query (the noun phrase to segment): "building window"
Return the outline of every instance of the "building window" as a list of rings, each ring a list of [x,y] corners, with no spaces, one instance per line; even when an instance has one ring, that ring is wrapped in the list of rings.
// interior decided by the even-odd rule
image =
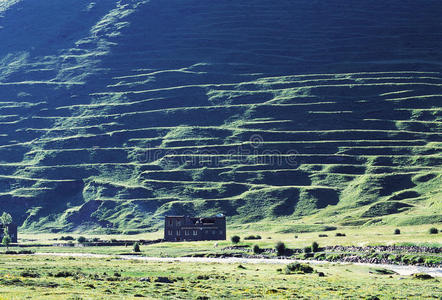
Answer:
[[[177,236],[180,236],[180,230],[177,230],[176,233]]]
[[[221,229],[219,232],[220,235],[223,235],[223,231]]]
[[[212,230],[212,235],[215,235],[216,234],[216,230]]]
[[[181,220],[177,220],[176,223],[177,226],[181,226]]]
[[[167,234],[168,232],[168,235],[172,235],[172,230],[168,230]]]
[[[173,225],[173,220],[171,219],[169,219],[168,222],[169,225]]]
[[[193,235],[196,236],[197,236],[197,230],[193,230]]]
[[[189,230],[185,230],[185,234],[186,236],[190,235],[190,231]]]

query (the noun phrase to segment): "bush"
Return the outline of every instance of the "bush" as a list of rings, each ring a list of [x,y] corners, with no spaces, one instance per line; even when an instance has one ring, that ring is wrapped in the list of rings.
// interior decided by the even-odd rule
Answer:
[[[276,243],[275,247],[277,254],[277,256],[282,256],[284,255],[286,251],[286,247],[284,243],[283,242],[279,242],[277,243]]]
[[[328,235],[324,234],[320,234],[317,236],[322,237],[328,237]]]
[[[250,236],[244,237],[244,240],[257,240],[261,239],[261,236],[259,235],[254,236],[256,235],[248,235]]]
[[[312,252],[312,248],[309,246],[308,246],[304,248],[304,253],[311,253]]]
[[[296,263],[291,263],[286,266],[285,271],[286,274],[299,273],[301,274],[306,273],[313,273],[314,270],[313,269],[310,265],[306,264]]]
[[[438,229],[434,227],[433,227],[429,229],[429,234],[438,234]]]
[[[20,273],[20,276],[28,278],[39,278],[40,276],[41,275],[36,272],[32,270],[25,270]]]
[[[344,233],[339,233],[339,232],[334,235],[337,237],[343,237],[347,235]]]
[[[432,279],[434,278],[430,275],[425,273],[416,273],[411,275],[414,277],[412,278],[424,280]]]
[[[68,241],[75,240],[72,236],[62,236],[61,235],[60,240]]]
[[[256,254],[260,254],[261,252],[261,250],[259,246],[258,245],[254,245],[253,248],[253,253]]]
[[[85,237],[81,236],[77,239],[78,243],[82,244],[86,242],[87,240]]]
[[[73,272],[67,271],[61,271],[56,273],[52,276],[55,277],[60,278],[73,277],[77,275]]]
[[[399,231],[401,230],[397,228],[394,230],[394,234],[397,235],[398,235],[402,232]]]
[[[138,242],[134,243],[133,247],[133,251],[136,252],[141,252],[140,247]]]
[[[319,244],[317,242],[313,242],[311,248],[312,252],[318,252],[319,250]]]
[[[231,242],[235,244],[238,244],[240,241],[240,237],[236,235],[235,235],[231,237]]]

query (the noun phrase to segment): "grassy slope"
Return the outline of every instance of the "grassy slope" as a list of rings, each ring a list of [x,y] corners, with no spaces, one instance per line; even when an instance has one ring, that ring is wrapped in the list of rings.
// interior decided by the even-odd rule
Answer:
[[[229,216],[232,225],[253,222],[265,231],[274,223],[288,231],[305,224],[369,225],[374,224],[407,225],[440,223],[442,219],[441,130],[441,90],[439,20],[437,0],[402,7],[402,1],[374,1],[343,6],[336,1],[323,4],[301,1],[280,3],[235,1],[204,2],[168,0],[168,5],[153,1],[128,1],[118,7],[113,1],[77,1],[73,5],[59,7],[48,2],[45,8],[36,8],[20,1],[4,13],[4,26],[0,38],[10,43],[0,49],[0,126],[0,201],[28,231],[90,230],[133,233],[160,228],[163,214],[193,214],[206,215],[222,212]],[[13,23],[24,15],[32,16],[28,24],[38,24],[31,39]],[[32,12],[45,9],[45,20]]]

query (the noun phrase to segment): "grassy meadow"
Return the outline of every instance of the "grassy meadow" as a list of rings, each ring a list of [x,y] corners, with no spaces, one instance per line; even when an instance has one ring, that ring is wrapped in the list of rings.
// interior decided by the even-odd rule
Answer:
[[[181,299],[440,299],[442,295],[440,278],[423,279],[387,271],[379,267],[337,263],[311,264],[313,271],[307,269],[289,272],[284,264],[247,263],[177,262],[153,262],[137,260],[124,260],[117,255],[134,254],[132,245],[122,246],[105,246],[61,247],[53,244],[72,243],[77,244],[77,240],[81,235],[88,239],[137,241],[162,238],[162,231],[137,235],[101,235],[69,234],[76,240],[70,241],[60,240],[62,234],[21,234],[19,242],[28,248],[11,247],[10,250],[31,250],[46,255],[0,255],[0,299]],[[209,256],[236,254],[240,252],[252,254],[251,250],[254,245],[264,248],[273,248],[278,241],[283,241],[288,248],[302,248],[316,241],[321,247],[338,245],[351,246],[410,245],[442,247],[442,234],[429,234],[429,225],[399,227],[402,234],[394,234],[395,226],[339,227],[324,226],[322,231],[306,232],[309,226],[279,225],[272,228],[267,224],[256,223],[257,231],[245,226],[228,226],[228,241],[213,241],[162,243],[141,246],[141,251],[138,255],[156,257]],[[106,257],[59,257],[50,254],[57,253],[89,253],[110,255]],[[233,234],[242,237],[239,246],[249,246],[242,250],[234,249],[230,238]],[[249,235],[261,235],[260,240],[243,240]],[[346,236],[336,236],[337,232]]]
[[[363,246],[394,245],[424,245],[442,247],[442,234],[431,235],[427,232],[433,225],[407,226],[400,227],[388,226],[346,227],[339,227],[334,230],[311,232],[296,232],[293,227],[289,230],[291,225],[280,225],[272,230],[271,225],[263,223],[263,230],[253,230],[253,225],[243,227],[235,226],[228,228],[228,236],[226,241],[207,241],[193,242],[161,243],[141,246],[141,253],[146,256],[159,256],[176,257],[200,253],[211,253],[218,252],[224,247],[231,246],[230,237],[238,234],[241,238],[240,245],[257,245],[262,248],[273,248],[278,241],[284,242],[288,248],[303,248],[316,242],[321,246]],[[52,247],[53,244],[63,244],[69,242],[58,240],[63,234],[20,234],[21,241],[28,245],[36,244],[39,246],[30,248],[38,252],[77,252],[103,254],[119,254],[133,251],[131,246],[107,246],[65,247]],[[82,235],[88,239],[98,238],[103,241],[112,239],[133,241],[158,239],[163,237],[163,231],[133,235],[102,235],[70,234],[75,240]],[[261,235],[261,240],[243,240],[250,235]],[[309,226],[295,227],[300,231],[306,230]],[[400,228],[401,234],[393,234],[396,228]],[[346,236],[336,236],[336,233],[342,233]],[[294,231],[285,234],[283,231]],[[258,229],[260,224],[255,224]]]
[[[378,271],[363,266],[327,264],[313,267],[313,273],[286,273],[284,266],[277,265],[253,264],[182,263],[172,262],[165,263],[155,262],[127,261],[118,259],[78,258],[60,258],[49,256],[16,256],[0,255],[0,299],[149,299],[331,299],[438,299],[442,296],[439,279],[425,280],[393,274],[380,275]]]

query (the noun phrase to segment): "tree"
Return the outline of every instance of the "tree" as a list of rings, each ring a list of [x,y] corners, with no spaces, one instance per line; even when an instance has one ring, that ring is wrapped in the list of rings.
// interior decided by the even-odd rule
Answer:
[[[7,249],[8,251],[9,246],[12,241],[12,240],[7,231],[6,229],[6,233],[5,231],[2,241],[2,245],[4,245]]]
[[[232,243],[236,244],[240,242],[240,237],[236,235],[232,236],[231,239]]]
[[[438,233],[438,229],[434,227],[433,227],[429,229],[429,233],[432,234],[437,234]]]
[[[311,248],[312,250],[312,252],[318,252],[319,250],[319,245],[315,240],[312,244]]]
[[[78,243],[83,244],[88,240],[84,237],[82,236],[81,236],[77,239]]]
[[[4,226],[6,226],[12,223],[12,218],[10,214],[5,212],[3,212],[3,213],[0,217],[0,223]]]
[[[3,227],[3,233],[2,244],[8,249],[10,244],[12,241],[12,240],[9,234],[8,225],[12,223],[12,219],[11,215],[5,212],[3,212],[3,213],[0,217],[0,222]]]
[[[136,252],[141,252],[140,247],[138,242],[134,243],[133,247],[133,251]]]
[[[275,249],[277,253],[277,256],[281,256],[285,255],[286,251],[286,247],[284,243],[280,241],[275,245]]]

